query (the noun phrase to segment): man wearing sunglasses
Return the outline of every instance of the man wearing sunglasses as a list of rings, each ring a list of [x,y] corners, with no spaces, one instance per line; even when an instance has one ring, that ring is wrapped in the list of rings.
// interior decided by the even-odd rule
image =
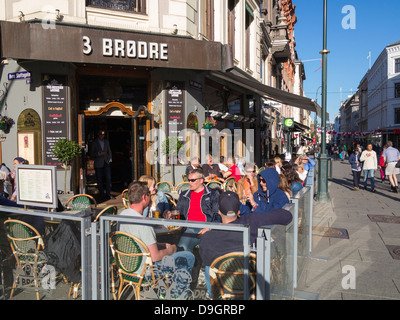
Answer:
[[[209,188],[204,185],[204,175],[202,169],[195,169],[190,172],[188,177],[189,185],[189,190],[182,191],[179,197],[176,208],[180,213],[180,214],[185,220],[205,222],[221,222],[220,218],[218,214],[218,202],[219,194],[217,190]],[[191,251],[197,245],[199,240],[197,236],[192,236],[198,234],[201,230],[195,230],[192,228],[188,228],[181,238],[180,243],[177,245],[186,250]],[[164,218],[171,218],[171,212],[169,211],[164,212]]]

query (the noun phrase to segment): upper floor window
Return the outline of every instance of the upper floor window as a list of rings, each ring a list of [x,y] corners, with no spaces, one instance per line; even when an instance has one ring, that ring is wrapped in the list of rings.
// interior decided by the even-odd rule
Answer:
[[[400,98],[400,83],[395,83],[395,98]]]
[[[395,73],[400,73],[400,58],[396,58],[398,59],[395,59]]]
[[[213,41],[214,39],[214,0],[204,0],[202,2],[201,0],[201,5],[202,27],[202,33],[208,40]]]
[[[146,13],[146,0],[86,0],[86,6],[90,6],[100,8],[113,10],[117,10],[129,12],[142,13]]]
[[[398,124],[400,123],[400,108],[395,108],[394,110],[395,114],[395,118],[394,120],[395,122],[393,123]]]

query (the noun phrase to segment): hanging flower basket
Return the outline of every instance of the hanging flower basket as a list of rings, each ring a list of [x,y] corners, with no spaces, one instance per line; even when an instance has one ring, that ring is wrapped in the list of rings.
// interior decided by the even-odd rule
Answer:
[[[209,130],[216,125],[216,120],[212,117],[207,117],[205,122],[204,122],[202,126],[204,129]]]
[[[0,130],[5,131],[3,132],[7,134],[9,133],[11,128],[15,123],[13,119],[6,116],[2,116],[0,113]]]

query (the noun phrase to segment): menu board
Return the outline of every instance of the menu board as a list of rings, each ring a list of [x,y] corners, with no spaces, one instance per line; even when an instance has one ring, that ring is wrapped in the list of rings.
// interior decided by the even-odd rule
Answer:
[[[57,166],[57,169],[62,169],[62,164],[58,159],[54,157],[52,152],[57,141],[61,139],[67,139],[68,135],[67,118],[67,76],[53,75],[44,75],[42,84],[43,90],[43,113],[44,135],[45,159],[44,164]]]
[[[167,136],[178,136],[181,131],[185,128],[185,82],[179,82],[167,81],[166,84],[166,110]],[[174,120],[176,122],[174,125]]]
[[[57,208],[58,203],[56,175],[56,167],[54,166],[21,165],[16,165],[16,180],[17,200],[17,204],[51,208]]]

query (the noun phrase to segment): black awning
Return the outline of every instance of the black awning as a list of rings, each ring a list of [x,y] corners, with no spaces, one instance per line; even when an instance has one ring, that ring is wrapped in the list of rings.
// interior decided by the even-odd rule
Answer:
[[[321,107],[313,100],[306,97],[295,94],[265,85],[258,81],[250,78],[228,72],[215,71],[211,71],[209,75],[235,84],[239,86],[243,87],[262,96],[266,96],[269,99],[277,101],[287,105],[311,111],[312,112],[316,112],[319,117],[321,117]]]
[[[303,132],[307,130],[310,130],[310,128],[298,122],[294,121],[294,127],[295,131],[298,130],[296,131],[301,131]]]

